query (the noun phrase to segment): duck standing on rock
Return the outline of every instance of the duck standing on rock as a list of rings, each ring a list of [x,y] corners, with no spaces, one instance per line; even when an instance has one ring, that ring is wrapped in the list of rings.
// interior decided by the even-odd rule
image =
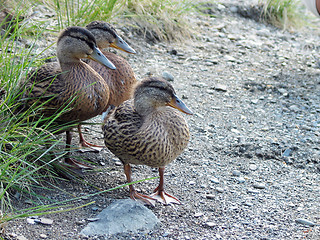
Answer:
[[[149,205],[153,205],[156,200],[166,205],[171,203],[180,204],[180,201],[175,197],[168,194],[164,191],[164,170],[167,165],[180,155],[187,146],[190,137],[188,125],[182,115],[176,109],[187,114],[193,114],[181,100],[177,97],[172,85],[162,78],[150,77],[140,82],[135,89],[133,99],[127,101],[110,111],[105,118],[102,128],[104,135],[104,140],[106,147],[120,159],[124,166],[124,170],[128,183],[132,183],[130,164],[145,165],[152,167],[157,167],[159,170],[160,181],[158,187],[154,190],[154,194],[147,196],[136,192],[132,184],[129,186],[131,198],[140,200]]]
[[[57,43],[57,54],[58,62],[47,63],[36,70],[29,73],[27,78],[24,83],[25,87],[25,91],[21,100],[23,104],[23,108],[27,109],[35,105],[42,106],[42,114],[45,116],[57,115],[62,109],[69,109],[55,119],[55,123],[62,125],[84,121],[100,114],[107,108],[109,100],[109,91],[108,86],[99,74],[80,59],[88,58],[96,61],[111,69],[115,69],[115,67],[101,52],[97,47],[95,38],[89,31],[81,27],[68,27],[60,33]],[[76,168],[86,168],[89,167],[72,159],[67,155],[65,162]],[[66,149],[69,151],[72,137],[71,129],[66,130]]]
[[[106,51],[107,50],[101,52],[115,65],[116,69],[114,70],[108,68],[94,61],[87,59],[85,60],[87,64],[91,66],[97,73],[102,76],[108,86],[109,92],[110,93],[109,100],[107,107],[111,105],[117,106],[126,100],[132,97],[133,88],[137,82],[132,68],[128,62],[123,58],[113,53]],[[99,49],[104,49],[110,47],[112,47],[131,54],[135,54],[137,52],[129,46],[118,34],[113,26],[103,21],[93,21],[86,26],[86,29],[90,31],[94,36],[96,40]],[[78,128],[80,143],[80,147],[85,148],[91,149],[97,151],[101,150],[104,146],[98,146],[90,143],[85,140],[81,132],[81,127],[79,124]]]

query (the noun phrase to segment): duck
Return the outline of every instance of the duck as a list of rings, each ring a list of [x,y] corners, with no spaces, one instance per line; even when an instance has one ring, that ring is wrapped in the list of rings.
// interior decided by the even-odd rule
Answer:
[[[22,99],[23,108],[26,109],[36,105],[42,107],[41,114],[45,116],[58,115],[54,122],[61,126],[71,123],[79,123],[94,117],[102,113],[106,109],[109,99],[109,91],[108,86],[101,76],[93,69],[80,59],[87,58],[98,62],[108,68],[115,69],[115,67],[102,53],[98,48],[96,41],[92,33],[85,28],[76,26],[65,28],[58,36],[56,51],[58,62],[47,63],[34,70],[29,72],[23,83],[25,90]],[[71,146],[72,134],[72,127],[66,130],[66,153],[65,163],[71,167],[78,168],[90,168],[90,167],[75,160],[70,158],[69,152]],[[61,114],[57,115],[62,109],[69,109]]]
[[[173,204],[181,204],[180,200],[164,191],[164,175],[165,167],[180,155],[187,146],[190,138],[189,128],[185,119],[180,112],[190,115],[194,114],[176,94],[172,85],[167,81],[161,77],[148,77],[137,84],[134,91],[133,98],[125,101],[117,107],[114,107],[107,112],[104,117],[102,128],[105,145],[113,154],[119,158],[124,167],[124,172],[128,183],[132,183],[132,172],[130,164],[139,165],[144,165],[158,169],[159,175],[159,184],[151,195],[145,195],[137,192],[132,184],[129,185],[130,198],[141,201],[147,205],[153,206],[157,201],[166,205]]]
[[[116,69],[114,70],[106,67],[95,61],[88,59],[84,61],[90,66],[104,79],[108,86],[109,92],[109,99],[108,106],[117,106],[126,100],[130,99],[132,96],[132,90],[137,82],[134,72],[130,64],[122,57],[116,54],[103,49],[111,47],[125,52],[131,54],[136,54],[136,51],[120,37],[115,28],[110,24],[104,21],[91,21],[86,27],[94,36],[96,40],[98,48],[101,49],[102,53],[115,65]],[[101,151],[104,146],[100,146],[87,142],[84,137],[81,130],[81,125],[78,125],[79,141],[79,148],[82,152],[89,151]]]

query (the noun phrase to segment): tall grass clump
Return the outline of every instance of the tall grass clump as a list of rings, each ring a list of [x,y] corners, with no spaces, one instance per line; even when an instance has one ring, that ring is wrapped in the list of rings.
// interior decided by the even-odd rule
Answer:
[[[127,0],[124,16],[130,19],[132,24],[135,23],[142,34],[150,40],[182,41],[186,38],[190,38],[192,34],[192,28],[189,26],[187,17],[191,12],[195,10],[195,4],[190,0],[180,0],[182,1],[174,0]]]
[[[58,117],[60,113],[51,117],[41,117],[41,106],[35,106],[23,111],[18,112],[19,102],[23,94],[22,81],[26,76],[30,68],[36,67],[46,59],[41,59],[42,52],[35,54],[35,43],[42,37],[42,32],[34,31],[34,27],[24,23],[19,16],[23,16],[23,11],[14,11],[17,15],[12,15],[9,21],[6,19],[0,23],[2,29],[0,37],[0,128],[0,210],[3,214],[11,210],[12,197],[17,192],[25,192],[25,195],[40,197],[33,193],[33,189],[41,187],[41,181],[45,179],[53,179],[58,177],[54,168],[57,164],[57,161],[64,156],[63,152],[52,151],[63,143],[53,135],[58,132],[64,131],[67,126],[53,126],[54,119]],[[36,33],[31,43],[27,47],[21,42],[21,37],[30,34],[30,32]],[[5,20],[8,24],[4,25]]]
[[[128,19],[123,23],[137,29],[139,34],[144,34],[144,36],[151,40],[162,40],[169,41],[176,40],[180,41],[191,36],[192,29],[188,24],[187,16],[195,9],[195,4],[190,0],[80,0],[50,0],[44,2],[48,7],[55,10],[59,31],[67,26],[75,25],[84,26],[90,22],[96,20],[103,20],[108,22],[117,21],[116,16],[118,19]]]
[[[195,8],[195,3],[190,0],[80,0],[50,0],[45,2],[46,6],[55,12],[59,30],[63,29],[67,26],[75,25],[84,26],[90,22],[96,20],[103,20],[109,22],[126,19],[123,24],[137,29],[138,33],[143,35],[150,40],[171,41],[176,40],[180,41],[191,36],[192,34],[192,30],[188,23],[187,17]]]
[[[287,29],[301,26],[305,18],[302,10],[303,6],[300,0],[264,0],[260,2],[263,6],[262,15],[265,20],[270,23],[278,27],[283,29]]]
[[[97,20],[101,20],[108,21],[116,16],[121,13],[125,0],[51,0],[43,2],[56,13],[56,17],[58,24],[59,30],[60,30],[66,27],[75,25],[80,26],[84,26],[92,21]]]

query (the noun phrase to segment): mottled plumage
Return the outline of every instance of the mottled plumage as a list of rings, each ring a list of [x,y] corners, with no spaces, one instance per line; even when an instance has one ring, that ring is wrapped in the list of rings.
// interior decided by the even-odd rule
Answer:
[[[130,193],[131,197],[141,199],[149,204],[156,199],[166,204],[173,203],[181,203],[177,199],[165,193],[163,189],[163,168],[180,155],[187,145],[189,140],[189,130],[186,121],[178,111],[172,107],[176,108],[185,113],[193,114],[176,95],[174,89],[168,82],[161,78],[148,78],[140,83],[135,90],[134,99],[125,101],[124,103],[111,110],[104,120],[103,129],[105,145],[121,160],[125,167],[125,172],[130,183],[131,181],[131,172],[129,164],[146,165],[152,167],[158,167],[160,174],[160,183],[155,195],[151,197],[136,193],[131,184],[130,187]]]
[[[108,105],[112,105],[117,106],[126,100],[130,99],[132,96],[132,92],[134,87],[137,82],[133,70],[128,62],[123,58],[113,53],[105,51],[102,51],[105,56],[116,66],[116,70],[108,69],[101,65],[91,60],[88,64],[103,77],[109,88],[110,96],[109,100]]]
[[[29,108],[33,105],[38,105],[43,104],[43,114],[46,116],[56,115],[58,111],[67,107],[68,111],[59,116],[56,121],[58,123],[80,122],[96,116],[107,109],[109,98],[109,91],[108,86],[101,76],[97,73],[88,65],[80,59],[85,58],[94,59],[108,67],[115,68],[102,53],[97,49],[95,38],[89,31],[84,28],[76,27],[69,27],[60,33],[57,43],[57,57],[59,62],[48,63],[42,66],[38,69],[30,72],[24,83],[26,90],[21,100],[25,108]],[[71,141],[71,136],[69,131],[67,131],[67,147],[70,147]]]
[[[84,60],[103,78],[105,82],[108,87],[109,93],[109,97],[108,106],[112,105],[117,106],[126,100],[132,97],[132,91],[134,86],[137,82],[133,71],[129,63],[123,58],[113,53],[106,51],[102,51],[105,56],[116,66],[116,70],[109,69],[102,65],[94,61],[88,59]],[[112,47],[119,49],[126,52],[134,54],[135,52],[117,33],[113,26],[105,22],[101,21],[94,21],[89,24],[86,27],[95,37],[97,44],[97,46],[101,49]],[[102,149],[102,146],[98,146],[87,142],[82,135],[81,131],[81,127],[79,124],[78,128],[80,136],[80,145],[89,149],[100,150]]]
[[[106,82],[109,88],[110,94],[109,103],[107,104],[117,106],[126,100],[132,97],[132,91],[137,81],[131,66],[125,59],[113,53],[106,51],[102,50],[103,54],[116,66],[116,70],[111,70],[93,61],[88,61],[88,63],[95,71],[99,73]],[[93,21],[85,27],[95,36],[97,42],[97,46],[101,49],[112,47],[130,53],[134,54],[136,53],[117,33],[113,26],[105,22],[101,21]]]
[[[44,105],[44,111],[45,115],[49,116],[66,107],[70,108],[70,111],[63,114],[56,120],[60,122],[78,122],[86,120],[96,116],[106,110],[109,93],[107,84],[103,81],[101,81],[101,77],[87,65],[83,64],[82,62],[73,64],[62,73],[60,65],[57,62],[49,63],[36,70],[30,74],[26,86],[27,88],[33,90],[25,92],[26,105],[29,106],[36,102],[39,104],[46,100],[51,99],[49,102]]]

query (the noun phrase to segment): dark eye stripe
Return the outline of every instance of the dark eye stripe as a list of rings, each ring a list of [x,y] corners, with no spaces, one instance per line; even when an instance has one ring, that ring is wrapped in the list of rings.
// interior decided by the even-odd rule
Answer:
[[[92,49],[96,48],[95,47],[95,43],[91,42],[93,41],[88,41],[88,39],[77,36],[70,36],[70,37],[81,40],[82,41],[86,42],[87,45]]]

